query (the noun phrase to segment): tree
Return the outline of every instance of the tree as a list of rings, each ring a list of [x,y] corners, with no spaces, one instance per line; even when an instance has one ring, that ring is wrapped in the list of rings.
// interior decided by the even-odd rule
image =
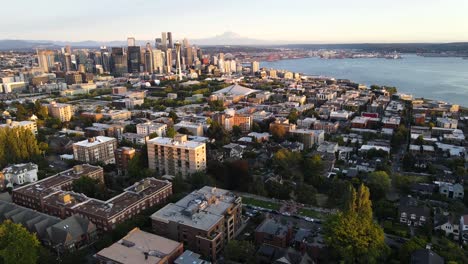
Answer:
[[[149,139],[152,139],[158,137],[158,133],[156,132],[151,133],[149,135]]]
[[[190,180],[192,187],[192,189],[199,189],[205,186],[212,186],[214,182],[212,178],[205,173],[206,172],[198,171],[200,172],[196,172],[190,175]]]
[[[316,200],[316,195],[317,191],[313,186],[305,184],[302,184],[297,188],[296,193],[297,201],[304,204],[314,205],[318,202]]]
[[[129,124],[125,126],[125,132],[131,133],[135,133],[137,132],[136,127],[136,125],[134,124]]]
[[[193,135],[187,128],[183,127],[177,130],[177,132],[181,134],[189,135]]]
[[[408,263],[410,259],[411,253],[417,250],[425,248],[428,242],[426,238],[417,236],[412,238],[403,244],[399,251],[399,256],[401,263]]]
[[[82,193],[89,197],[95,198],[99,198],[104,197],[106,192],[106,188],[104,184],[99,181],[99,180],[85,176],[75,180],[72,184],[72,188],[75,192]]]
[[[292,109],[288,115],[287,117],[290,123],[295,124],[296,124],[299,117],[299,115],[296,109]]]
[[[275,125],[271,126],[270,130],[272,134],[273,139],[278,142],[279,142],[283,141],[287,133],[286,129],[284,126],[280,125]]]
[[[170,138],[174,138],[176,134],[176,132],[174,128],[172,127],[170,127],[167,129],[166,136]]]
[[[329,221],[325,224],[325,242],[340,258],[350,263],[376,263],[379,257],[382,257],[388,250],[384,240],[384,233],[382,228],[378,224],[373,221],[372,214],[372,205],[370,199],[370,194],[369,190],[366,186],[362,185],[357,190],[351,187],[349,191],[350,193],[350,198],[344,211],[330,217]]]
[[[169,114],[169,116],[173,121],[175,124],[178,120],[178,116],[174,111],[170,111]]]
[[[14,164],[23,162],[30,161],[41,154],[37,141],[33,133],[28,129],[21,127],[16,127],[12,128],[6,128],[0,129],[0,166],[5,166],[8,164]]]
[[[38,256],[38,252],[40,244],[37,238],[34,234],[29,233],[26,228],[19,224],[14,223],[9,220],[5,220],[0,226],[0,256],[4,263],[11,263],[32,264],[36,263]]]
[[[378,200],[385,197],[386,194],[391,187],[391,180],[389,175],[384,171],[374,171],[368,175],[367,182],[371,191],[371,195],[373,198],[373,200]]]
[[[255,249],[254,245],[250,242],[248,241],[233,240],[229,241],[224,250],[224,255],[226,259],[232,261],[240,263],[255,263],[254,257],[255,253]]]
[[[304,160],[304,181],[307,183],[312,185],[316,187],[320,186],[323,182],[324,178],[323,171],[324,173],[324,166],[325,166],[322,159],[319,155],[315,154],[310,158]]]
[[[422,146],[424,143],[424,139],[422,135],[418,136],[414,143],[417,145]]]
[[[240,137],[242,134],[242,129],[238,126],[234,125],[232,128],[232,134],[236,137]]]

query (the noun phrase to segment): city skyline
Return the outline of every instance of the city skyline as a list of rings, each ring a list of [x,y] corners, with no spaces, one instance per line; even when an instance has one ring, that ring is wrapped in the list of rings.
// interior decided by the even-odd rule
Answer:
[[[62,1],[52,0],[45,4],[39,2],[26,0],[8,3],[9,12],[0,17],[0,22],[3,26],[0,33],[3,39],[45,40],[58,41],[83,41],[87,40],[104,41],[123,40],[130,36],[140,40],[152,40],[164,31],[178,32],[174,39],[190,38],[194,40],[212,38],[226,32],[234,32],[245,38],[273,43],[347,43],[370,42],[450,42],[467,41],[468,21],[463,11],[468,9],[468,2],[462,0],[434,1],[412,1],[408,3],[402,0],[390,1],[376,1],[364,0],[350,2],[341,0],[323,1],[310,1],[290,0],[288,5],[276,0],[267,2],[241,0],[234,3],[209,1],[196,5],[186,0],[179,1],[184,8],[176,9],[169,3],[157,3],[141,0],[132,2],[125,0],[112,1],[106,0],[98,2],[84,1],[70,9]]]

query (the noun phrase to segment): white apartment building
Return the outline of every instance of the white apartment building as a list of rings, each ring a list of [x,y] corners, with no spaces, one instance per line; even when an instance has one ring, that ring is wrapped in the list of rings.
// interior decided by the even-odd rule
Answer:
[[[194,141],[190,141],[187,139],[187,135],[178,134],[174,139],[171,138],[159,137],[149,140],[147,144],[149,168],[156,171],[159,175],[171,175],[173,176],[180,175],[184,177],[198,171],[204,171],[206,168],[206,144],[201,142]]]
[[[157,137],[163,137],[166,135],[167,129],[167,124],[157,123],[148,122],[148,123],[136,124],[137,134],[144,135],[149,135],[155,133],[159,136]]]
[[[88,163],[95,163],[100,161],[106,164],[115,164],[115,151],[117,148],[117,139],[110,137],[98,136],[82,141],[73,144],[73,149],[74,159],[80,161]]]

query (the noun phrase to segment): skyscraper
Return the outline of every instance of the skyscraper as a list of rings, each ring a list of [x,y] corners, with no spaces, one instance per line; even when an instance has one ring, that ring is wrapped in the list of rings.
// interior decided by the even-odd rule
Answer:
[[[39,50],[38,48],[37,52],[39,67],[45,72],[50,72],[51,68],[53,68],[55,63],[55,56],[54,51],[48,50]]]
[[[124,52],[123,48],[119,47],[113,47],[111,52],[110,65],[110,69],[111,73],[118,75],[121,75],[128,72],[127,56]]]
[[[165,55],[166,53],[166,72],[169,73],[172,71],[172,49],[169,48],[167,49]]]
[[[172,32],[167,32],[168,43],[168,47],[172,49],[175,47],[173,45]]]
[[[127,41],[127,45],[128,47],[132,46],[136,46],[136,42],[134,37],[128,37]]]
[[[161,49],[164,51],[166,51],[168,47],[167,46],[167,34],[166,32],[162,32],[161,45]]]
[[[164,62],[163,53],[161,50],[157,49],[156,49],[152,51],[153,57],[153,68],[155,72],[159,73],[163,73],[164,71]]]
[[[162,39],[160,38],[155,38],[155,48],[158,49],[162,49]]]
[[[102,63],[102,65],[104,72],[110,72],[110,56],[109,51],[106,46],[102,47],[101,46]]]
[[[177,58],[176,65],[176,73],[178,76],[178,80],[182,80],[181,63],[181,44],[178,40],[175,44]]]
[[[141,59],[141,48],[138,46],[129,46],[128,49],[128,71],[131,73],[137,73],[140,71]]]
[[[193,64],[193,60],[192,47],[191,47],[187,38],[186,37],[183,41],[185,53],[185,59],[186,65],[190,68]]]
[[[145,71],[149,73],[152,73],[154,68],[153,56],[152,51],[151,44],[148,42],[146,46],[145,54],[144,55],[144,59]]]

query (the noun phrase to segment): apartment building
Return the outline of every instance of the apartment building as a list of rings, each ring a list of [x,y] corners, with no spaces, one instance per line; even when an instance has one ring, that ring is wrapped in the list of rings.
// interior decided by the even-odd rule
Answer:
[[[73,110],[72,105],[53,102],[51,102],[48,106],[47,104],[49,115],[60,120],[62,122],[66,122],[70,121],[72,116],[73,116]]]
[[[173,263],[179,256],[183,254],[183,244],[166,238],[143,231],[138,228],[134,228],[127,235],[117,242],[108,247],[101,250],[95,256],[98,262],[102,264],[138,263],[143,263],[162,264]]]
[[[135,156],[136,152],[135,148],[129,147],[121,147],[117,149],[116,148],[115,154],[117,169],[119,174],[126,174],[126,172],[128,168],[129,161]]]
[[[241,225],[241,220],[242,202],[241,198],[227,190],[220,189],[213,187],[206,186],[201,189],[193,192],[183,198],[174,204],[170,203],[155,213],[151,216],[153,229],[156,234],[164,236],[170,239],[182,242],[186,248],[202,255],[212,260],[216,260],[220,252],[226,243],[232,239]]]
[[[142,211],[159,204],[165,203],[167,199],[172,193],[172,185],[170,182],[153,178],[146,178],[125,189],[122,193],[106,201],[90,198],[82,194],[75,193],[71,190],[73,181],[85,176],[103,181],[103,168],[89,165],[79,165],[71,169],[37,182],[13,190],[12,198],[14,203],[23,206],[30,208],[43,213],[64,219],[73,215],[76,215],[89,220],[100,230],[106,231],[114,229],[118,224],[133,217]]]
[[[106,164],[115,164],[115,154],[114,152],[117,148],[117,141],[115,138],[100,136],[95,137],[82,141],[73,144],[73,151],[74,159],[80,161],[88,163],[104,162],[102,163]]]
[[[155,133],[156,133],[158,137],[162,137],[166,136],[167,128],[167,124],[157,123],[147,122],[149,123],[136,124],[137,134],[142,135],[149,135]]]
[[[199,123],[192,122],[186,121],[182,121],[174,125],[174,129],[177,131],[182,128],[186,129],[189,132],[194,136],[202,136],[204,135],[203,124]]]
[[[99,180],[99,181],[104,183],[103,168],[86,164],[74,166],[73,168],[30,184],[14,189],[12,193],[12,201],[16,204],[36,210],[41,211],[41,202],[43,198],[56,190],[64,190],[68,191],[71,190],[73,181],[85,176],[90,178]]]
[[[298,138],[299,142],[300,142],[304,144],[304,148],[308,149],[313,147],[315,145],[319,145],[323,143],[324,142],[325,132],[322,130],[299,129],[298,129],[294,130],[289,131],[290,134]]]
[[[206,169],[206,144],[201,142],[193,141],[189,141],[186,135],[177,134],[174,139],[170,138],[159,137],[149,140],[147,144],[149,168],[156,171],[158,174],[163,175],[167,174],[175,176],[179,174],[185,177],[190,174],[198,171],[202,171]]]

